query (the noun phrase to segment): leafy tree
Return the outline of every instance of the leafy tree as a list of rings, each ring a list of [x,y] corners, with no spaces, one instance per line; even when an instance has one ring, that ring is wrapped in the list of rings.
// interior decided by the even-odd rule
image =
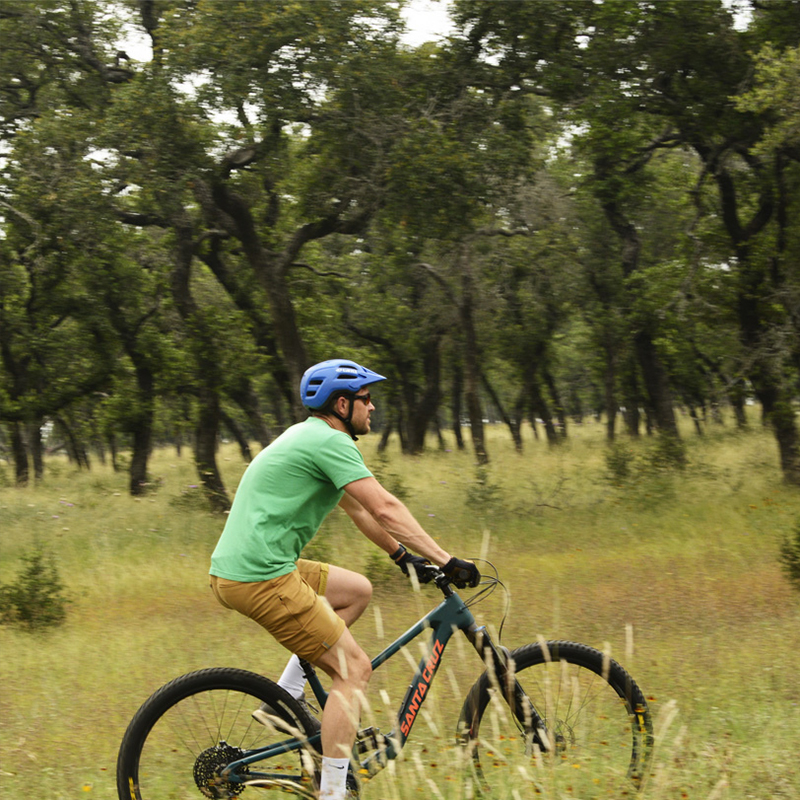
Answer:
[[[788,313],[771,302],[783,280],[789,194],[780,188],[788,181],[787,165],[778,158],[769,163],[754,149],[771,123],[769,118],[738,110],[732,98],[741,93],[753,71],[750,49],[755,41],[779,40],[781,48],[794,43],[798,32],[796,3],[763,2],[749,31],[736,31],[730,10],[715,0],[687,4],[674,2],[564,3],[542,15],[542,3],[490,4],[468,0],[456,4],[458,21],[472,50],[486,52],[495,63],[483,62],[501,81],[525,91],[544,94],[565,105],[591,168],[590,189],[620,243],[621,264],[629,289],[640,283],[644,237],[638,223],[647,189],[646,175],[656,153],[683,148],[696,162],[692,184],[697,198],[709,182],[716,190],[716,202],[699,207],[702,213],[715,213],[727,240],[724,262],[733,267],[738,282],[736,308],[746,374],[776,432],[784,474],[789,481],[800,481],[796,427],[790,401],[794,390],[789,354],[773,346]],[[633,329],[635,352],[656,421],[662,430],[675,433],[670,390],[670,371],[661,354],[665,338],[652,316]]]

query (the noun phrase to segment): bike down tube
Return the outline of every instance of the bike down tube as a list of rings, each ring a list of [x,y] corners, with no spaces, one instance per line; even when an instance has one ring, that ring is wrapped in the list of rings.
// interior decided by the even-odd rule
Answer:
[[[441,662],[442,654],[450,638],[457,629],[466,630],[475,625],[474,617],[459,596],[451,591],[446,593],[444,601],[390,645],[371,662],[374,670],[429,627],[432,631],[428,653],[420,661],[416,672],[406,692],[397,717],[398,729],[384,736],[385,747],[360,763],[361,768],[373,775],[380,770],[388,759],[396,758],[404,746],[419,711],[427,695],[428,690]]]

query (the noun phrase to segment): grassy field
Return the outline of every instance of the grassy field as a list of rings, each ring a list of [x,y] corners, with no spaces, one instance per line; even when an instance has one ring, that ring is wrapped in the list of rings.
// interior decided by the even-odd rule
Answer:
[[[751,430],[741,435],[730,426],[713,428],[702,438],[685,429],[689,465],[682,471],[664,469],[653,441],[619,443],[610,469],[602,425],[572,426],[569,441],[554,449],[528,435],[524,454],[515,453],[503,429],[490,432],[490,467],[477,471],[470,453],[432,451],[419,459],[402,458],[395,449],[380,461],[375,454],[376,436],[360,442],[368,462],[388,487],[402,496],[432,535],[457,554],[486,557],[496,565],[510,592],[510,610],[502,641],[512,647],[543,637],[572,639],[611,650],[644,688],[657,721],[658,744],[653,775],[638,796],[646,800],[690,798],[800,798],[800,689],[795,666],[800,647],[800,598],[783,578],[777,559],[779,544],[800,522],[800,492],[782,484],[774,440],[752,417]],[[167,451],[156,453],[151,467],[157,490],[141,500],[126,495],[126,476],[99,466],[81,474],[59,459],[51,460],[45,482],[29,489],[9,488],[11,469],[0,464],[0,584],[13,582],[34,543],[53,553],[71,603],[65,625],[37,635],[0,626],[0,795],[9,798],[115,798],[114,771],[119,739],[136,708],[156,687],[183,672],[206,666],[238,666],[276,677],[286,657],[281,649],[249,622],[217,605],[206,586],[207,563],[223,521],[205,511],[190,458]],[[364,788],[364,800],[466,796],[452,743],[458,709],[480,666],[472,655],[447,659],[402,759]],[[353,631],[370,653],[405,629],[436,600],[433,590],[412,595],[399,573],[335,512],[314,544],[312,556],[357,566],[376,583],[375,602]],[[398,657],[376,673],[369,698],[380,723],[383,692],[398,704],[411,675],[407,662]],[[498,628],[504,613],[504,597],[498,592],[474,610],[481,621]],[[220,457],[231,490],[244,468],[233,446],[225,446]],[[567,780],[542,777],[545,797],[573,797]]]

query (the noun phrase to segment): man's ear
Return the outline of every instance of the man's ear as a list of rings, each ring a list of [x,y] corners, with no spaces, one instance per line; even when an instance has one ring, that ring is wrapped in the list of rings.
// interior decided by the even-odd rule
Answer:
[[[336,400],[334,405],[338,413],[344,416],[347,411],[349,402],[349,398],[345,395],[340,395]]]

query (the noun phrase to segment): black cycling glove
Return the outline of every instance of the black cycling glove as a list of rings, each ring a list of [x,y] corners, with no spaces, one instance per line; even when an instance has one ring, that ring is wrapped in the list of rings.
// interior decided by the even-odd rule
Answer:
[[[441,569],[447,578],[458,588],[475,587],[479,584],[481,576],[479,570],[473,562],[452,557]]]
[[[432,580],[432,570],[426,569],[431,563],[428,559],[409,553],[403,545],[400,545],[397,550],[390,556],[400,568],[405,575],[409,575],[409,567],[413,568],[417,576],[419,583],[426,583]]]

